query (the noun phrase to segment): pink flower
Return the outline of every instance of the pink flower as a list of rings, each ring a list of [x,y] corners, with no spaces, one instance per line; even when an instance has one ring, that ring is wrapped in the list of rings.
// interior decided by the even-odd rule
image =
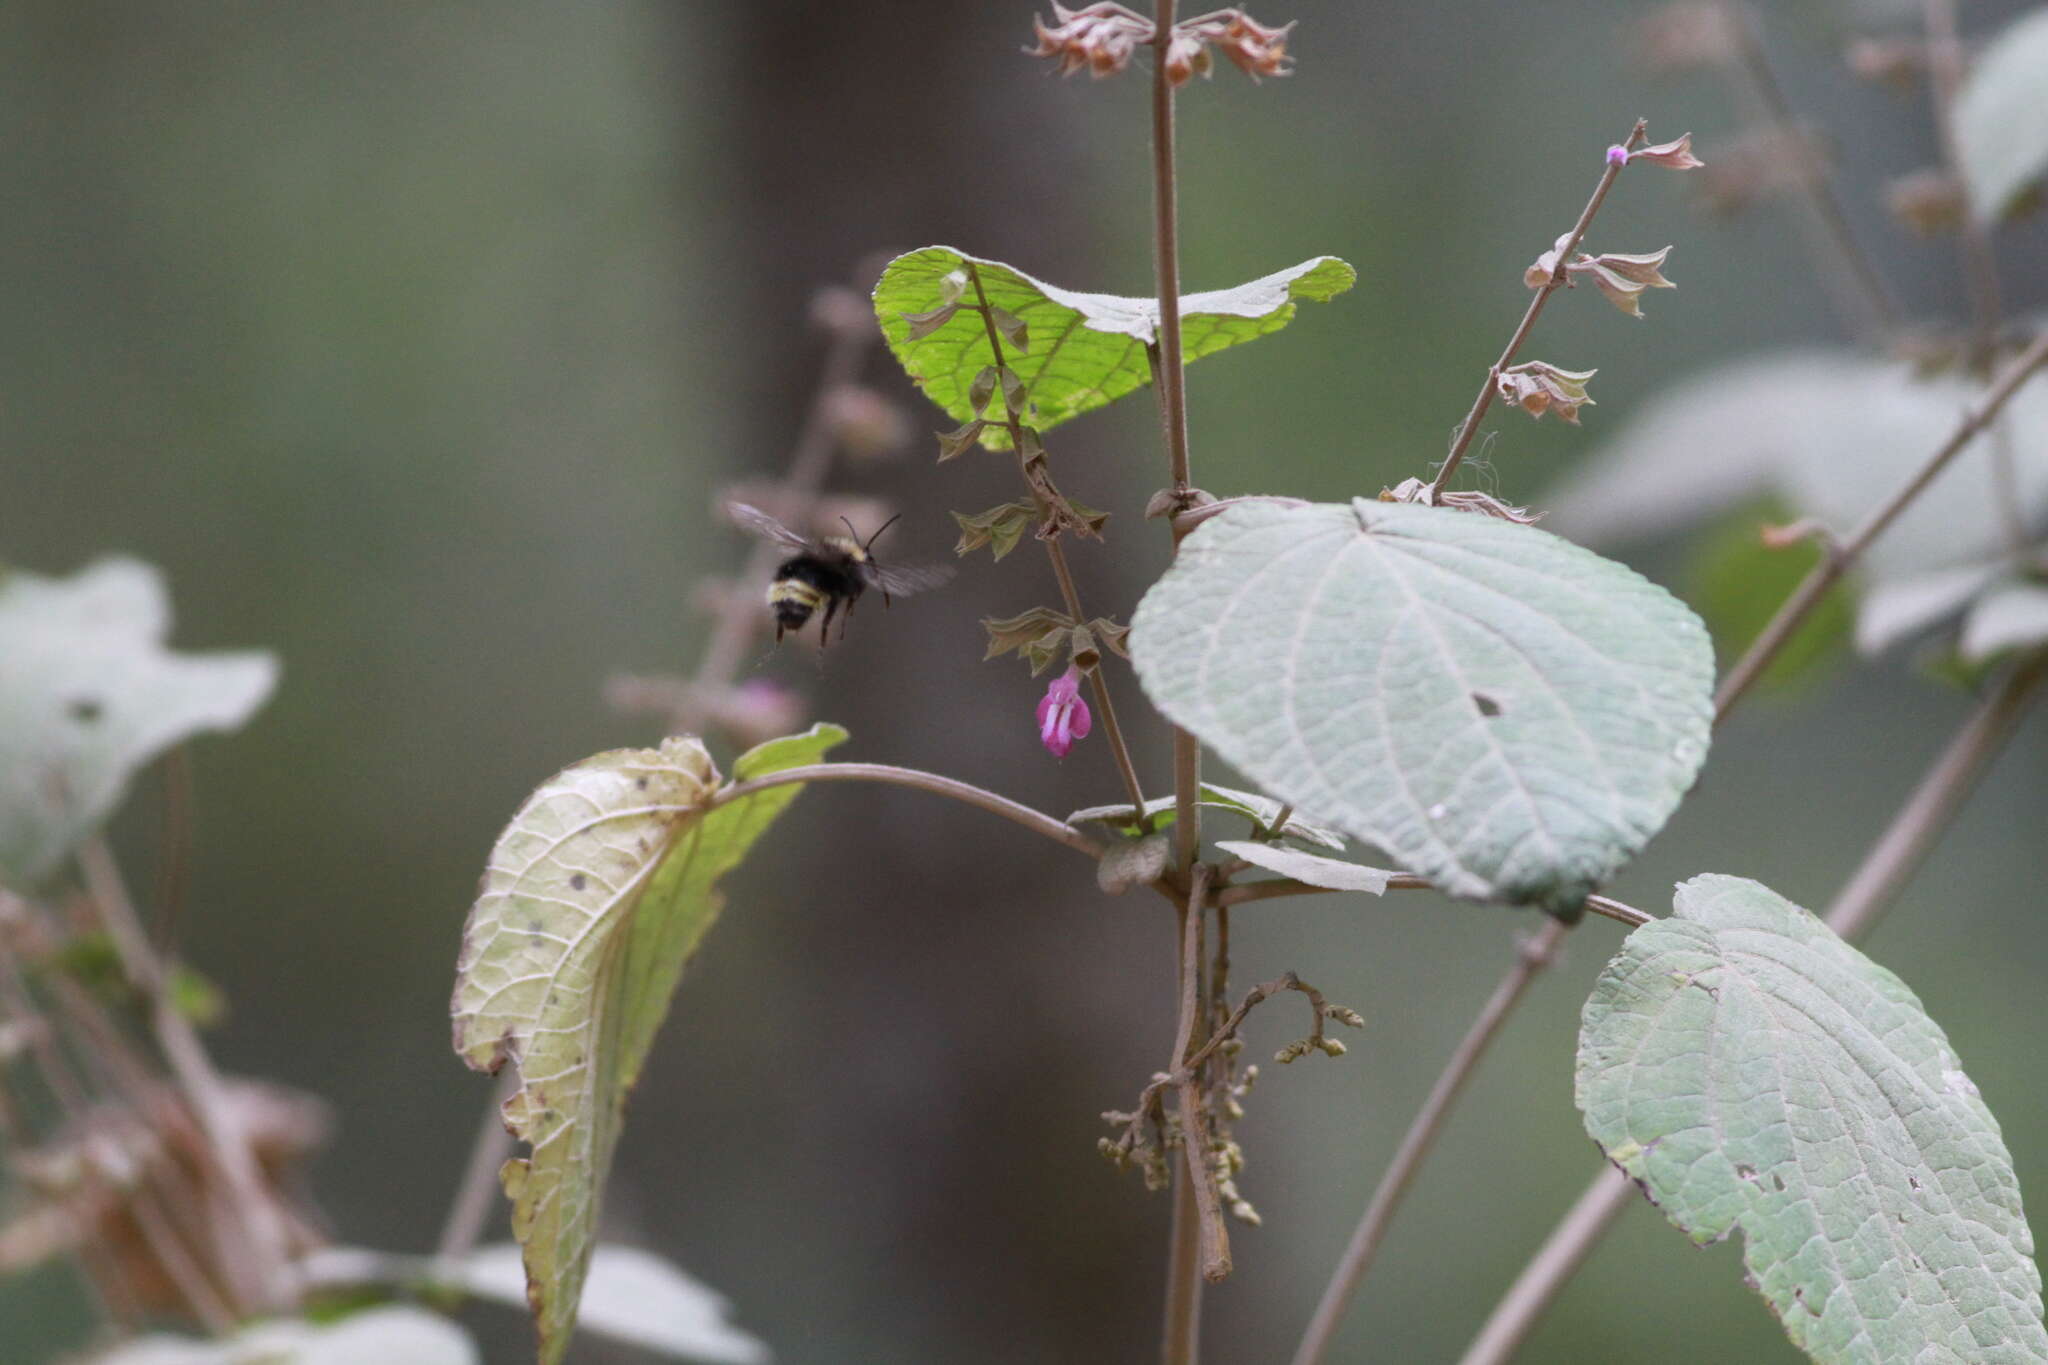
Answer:
[[[1071,667],[1061,676],[1053,680],[1038,705],[1036,713],[1042,743],[1055,757],[1064,758],[1070,751],[1075,740],[1086,737],[1093,724],[1088,706],[1079,696],[1080,674],[1079,668]]]

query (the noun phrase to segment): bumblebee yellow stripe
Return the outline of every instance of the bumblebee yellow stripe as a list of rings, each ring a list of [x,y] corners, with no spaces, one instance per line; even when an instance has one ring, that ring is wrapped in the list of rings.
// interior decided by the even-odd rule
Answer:
[[[812,585],[793,579],[781,579],[770,584],[767,599],[770,605],[788,602],[813,610],[822,605],[826,595]]]

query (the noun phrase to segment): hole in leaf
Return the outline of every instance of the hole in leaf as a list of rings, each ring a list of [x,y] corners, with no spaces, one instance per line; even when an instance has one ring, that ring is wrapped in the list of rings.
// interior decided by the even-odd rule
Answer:
[[[1496,698],[1484,692],[1475,691],[1470,694],[1473,703],[1481,716],[1491,718],[1502,714],[1502,706]]]
[[[71,718],[81,723],[88,724],[98,721],[104,714],[103,704],[95,698],[79,698],[71,701],[67,709]]]
[[[1921,1182],[1914,1176],[1909,1176],[1909,1185],[1912,1189],[1917,1191],[1922,1188]]]
[[[1738,1164],[1734,1170],[1739,1179],[1752,1182],[1757,1176],[1757,1171],[1752,1167],[1746,1164]]]

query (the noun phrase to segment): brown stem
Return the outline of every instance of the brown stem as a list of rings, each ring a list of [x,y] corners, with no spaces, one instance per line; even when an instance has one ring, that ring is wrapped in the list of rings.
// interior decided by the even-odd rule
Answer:
[[[1213,898],[1213,903],[1221,908],[1267,899],[1322,894],[1345,894],[1290,878],[1277,878],[1222,888]],[[1633,928],[1656,918],[1637,908],[1605,896],[1591,895],[1586,898],[1585,909]],[[1415,874],[1398,873],[1390,876],[1388,890],[1429,890],[1434,886],[1429,879]]]
[[[2039,654],[2010,671],[1963,723],[1827,910],[1826,923],[1846,940],[1857,940],[1905,885],[1987,769],[2048,672],[2048,654]],[[1501,1365],[1514,1353],[1617,1216],[1633,1199],[1635,1185],[1609,1166],[1600,1171],[1522,1271],[1462,1358],[1462,1365]]]
[[[1195,1365],[1199,1354],[1199,1329],[1203,1284],[1220,1234],[1227,1269],[1227,1234],[1223,1234],[1217,1196],[1202,1139],[1204,1131],[1198,1106],[1190,1102],[1190,1087],[1181,1087],[1183,1163],[1175,1178],[1175,1207],[1169,1252],[1169,1277],[1162,1347],[1163,1365]],[[1209,893],[1209,869],[1197,863],[1190,874],[1187,904],[1180,909],[1177,962],[1179,1016],[1173,1053],[1179,1071],[1196,1045],[1200,1010],[1201,937]],[[1138,1112],[1142,1115],[1148,1106],[1141,1101]]]
[[[1835,551],[1824,555],[1725,677],[1715,697],[1717,724],[1765,671],[1827,591],[1990,421],[2048,357],[2048,333],[2044,333],[2005,367],[1978,406],[1966,414],[1948,440]]]
[[[1967,191],[1966,173],[1953,120],[1953,101],[1964,76],[1965,59],[1958,35],[1955,0],[1923,0],[1923,16],[1927,37],[1934,123],[1948,173]],[[2000,326],[2001,304],[1995,257],[1988,231],[1974,212],[1965,210],[1959,234],[1964,277],[1971,307],[1978,361],[1988,362]]]
[[[924,771],[879,764],[857,763],[829,763],[794,767],[720,789],[708,802],[705,809],[712,809],[779,786],[815,782],[875,782],[921,790],[946,797],[986,810],[1091,857],[1100,857],[1104,846],[1074,827],[1034,809],[965,782]]]
[[[1569,257],[1577,249],[1625,163],[1611,160],[1606,163],[1602,175],[1558,255],[1550,279],[1534,293],[1523,316],[1498,360],[1491,366],[1443,464],[1429,487],[1427,501],[1431,506],[1439,503],[1444,489],[1462,461],[1477,432],[1478,425],[1494,399],[1501,375],[1513,362],[1552,293],[1566,282]],[[1646,121],[1638,119],[1621,145],[1632,150],[1645,135]]]
[[[288,1225],[263,1180],[254,1151],[194,1026],[177,1008],[165,987],[164,968],[151,948],[105,840],[95,837],[79,848],[78,861],[97,910],[130,981],[149,1003],[150,1026],[167,1062],[198,1119],[241,1221],[242,1253],[222,1269],[235,1279],[238,1296],[250,1306],[278,1311],[289,1308],[295,1297]]]
[[[501,1189],[500,1168],[511,1153],[514,1140],[502,1116],[502,1107],[522,1086],[516,1068],[506,1067],[498,1077],[491,1102],[485,1110],[437,1244],[437,1256],[445,1262],[459,1262],[477,1247]]]
[[[1185,1169],[1184,1176],[1193,1186],[1198,1214],[1201,1272],[1206,1281],[1219,1282],[1231,1273],[1232,1261],[1201,1103],[1200,1065],[1214,1051],[1206,1032],[1207,1012],[1204,1006],[1205,935],[1209,868],[1199,863],[1193,871],[1187,910],[1182,919],[1180,974],[1181,984],[1181,1012],[1175,1054],[1177,1060],[1176,1077]]]
[[[1371,1199],[1329,1283],[1293,1359],[1293,1365],[1318,1365],[1325,1360],[1353,1295],[1375,1257],[1391,1221],[1434,1144],[1451,1109],[1491,1043],[1538,973],[1551,965],[1569,927],[1553,919],[1522,945],[1515,966],[1504,976],[1459,1045],[1417,1113]]]
[[[1797,178],[1812,222],[1826,240],[1826,246],[1816,245],[1813,254],[1822,261],[1831,279],[1846,275],[1836,292],[1861,302],[1853,311],[1861,314],[1865,325],[1857,329],[1876,342],[1898,329],[1899,315],[1885,282],[1854,233],[1824,158],[1799,134],[1799,120],[1770,63],[1755,11],[1744,3],[1727,3],[1722,8],[1736,41],[1738,59],[1751,92],[1782,141],[1795,148]]]
[[[1143,820],[1144,797],[1105,681],[1098,666],[1087,674],[1103,723],[1104,733],[1134,809]],[[1086,624],[1087,618],[1057,534],[1042,538],[1057,579],[1066,610],[1076,625]],[[977,266],[971,261],[966,264],[997,371],[1001,372],[1006,365],[1002,344]],[[1021,420],[1010,406],[1007,391],[997,395],[1004,405],[1005,423],[1013,448],[1022,462],[1025,448]],[[1026,485],[1036,494],[1036,487],[1028,471],[1025,476]]]

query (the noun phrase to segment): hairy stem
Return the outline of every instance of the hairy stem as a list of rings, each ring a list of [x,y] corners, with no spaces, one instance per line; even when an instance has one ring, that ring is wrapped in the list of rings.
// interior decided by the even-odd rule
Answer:
[[[1972,712],[1919,783],[1830,906],[1824,919],[1846,940],[1857,940],[1910,879],[1998,753],[2048,672],[2048,654],[2039,654],[2010,671]],[[1596,1176],[1520,1274],[1462,1358],[1462,1365],[1498,1365],[1509,1360],[1621,1211],[1634,1201],[1635,1186],[1615,1168],[1606,1167]]]
[[[1495,398],[1500,377],[1511,364],[1534,327],[1549,297],[1566,282],[1569,257],[1578,247],[1625,163],[1609,161],[1588,201],[1560,251],[1549,281],[1535,291],[1521,320],[1499,358],[1488,371],[1442,465],[1428,490],[1427,503],[1437,505],[1446,486],[1460,465],[1476,435],[1478,425]],[[1619,145],[1632,150],[1645,135],[1646,122],[1639,119]]]
[[[1488,1048],[1536,975],[1552,963],[1569,927],[1553,919],[1522,945],[1515,966],[1503,977],[1432,1088],[1375,1191],[1323,1295],[1293,1359],[1293,1365],[1317,1365],[1326,1360],[1350,1300],[1373,1261],[1394,1216],[1436,1140],[1451,1109]]]
[[[1982,401],[1964,416],[1949,439],[1843,543],[1823,556],[1725,677],[1715,697],[1717,723],[1737,703],[1771,663],[1831,586],[1851,568],[1866,550],[1995,416],[2048,357],[2048,334],[2043,334],[2004,368]]]
[[[1217,1195],[1203,1140],[1204,1127],[1192,1078],[1178,1085],[1184,1161],[1175,1178],[1176,1204],[1172,1226],[1162,1359],[1165,1365],[1194,1365],[1199,1353],[1199,1319],[1204,1279],[1221,1278],[1209,1272],[1219,1253],[1224,1272],[1228,1273],[1229,1253]],[[1192,869],[1187,901],[1179,916],[1177,975],[1179,1014],[1173,1051],[1176,1075],[1189,1075],[1187,1061],[1200,1044],[1205,1018],[1202,997],[1203,928],[1208,905],[1209,868],[1199,863]]]
[[[1345,894],[1291,878],[1276,878],[1222,888],[1212,899],[1214,904],[1221,908],[1267,899],[1323,894]],[[1605,896],[1593,895],[1586,898],[1585,909],[1633,928],[1656,918],[1637,908]],[[1396,873],[1389,877],[1388,890],[1429,890],[1434,886],[1428,878],[1414,874]]]
[[[1104,733],[1129,798],[1142,817],[1145,799],[1105,680],[1099,667],[1086,672],[1103,722]],[[1068,613],[1077,626],[1088,621],[1058,535],[1042,537]],[[965,266],[973,286],[995,366],[999,374],[1006,366],[1005,354],[977,265],[971,262]],[[1025,444],[1019,415],[1010,408],[1007,392],[997,395],[1004,404],[1005,424],[1020,462],[1024,461]],[[1025,482],[1036,497],[1037,489],[1027,468]]]

